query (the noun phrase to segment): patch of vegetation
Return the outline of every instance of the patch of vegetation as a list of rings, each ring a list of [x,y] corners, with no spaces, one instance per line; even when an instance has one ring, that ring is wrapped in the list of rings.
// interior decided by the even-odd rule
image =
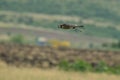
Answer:
[[[113,49],[119,50],[120,48],[120,40],[116,41],[118,42],[107,43],[103,43],[102,46],[104,48],[109,48],[115,50]]]
[[[12,37],[11,37],[10,41],[14,43],[16,43],[23,44],[24,42],[24,37],[21,35],[16,35]]]
[[[107,65],[107,64],[102,61],[101,61],[96,64],[94,64],[94,65],[82,60],[78,60],[72,63],[71,63],[67,61],[64,60],[59,63],[59,68],[67,71],[72,71],[70,70],[75,71],[87,72],[85,71],[90,72],[88,71],[93,72],[99,72],[99,73],[103,72],[116,74],[120,74],[120,66],[116,66],[112,67]]]
[[[100,61],[97,65],[92,68],[94,68],[93,71],[98,72],[105,72],[109,71],[109,66],[107,66],[107,64],[102,61]]]
[[[81,60],[77,60],[79,61],[75,61],[72,65],[71,63],[71,68],[76,71],[80,70],[80,71],[84,72],[85,71],[91,70],[92,69],[91,65],[90,65],[86,62]]]
[[[120,48],[120,39],[119,41],[115,43],[111,43],[111,47],[114,48]]]

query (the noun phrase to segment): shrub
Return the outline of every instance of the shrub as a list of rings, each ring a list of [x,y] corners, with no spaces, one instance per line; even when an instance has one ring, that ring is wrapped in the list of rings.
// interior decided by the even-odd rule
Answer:
[[[82,72],[91,70],[92,66],[91,68],[91,65],[84,61],[80,60],[76,61],[71,65],[71,67],[72,69],[76,71],[82,71]]]
[[[71,71],[79,71],[83,72],[87,71],[96,72],[104,72],[116,74],[120,74],[120,66],[115,67],[111,67],[107,65],[107,64],[102,61],[101,61],[96,64],[97,65],[93,67],[93,66],[85,61],[80,60],[74,61],[76,62],[71,63],[67,61],[64,60],[59,63],[59,68],[67,71],[73,70]]]
[[[68,61],[62,60],[61,62],[60,60],[59,67],[60,69],[67,70],[67,72],[70,68],[70,63]]]
[[[115,66],[117,67],[110,67],[109,69],[109,73],[120,74],[120,66]]]
[[[64,60],[59,63],[59,67],[64,70],[69,70],[80,71],[85,72],[83,71],[88,71],[92,69],[91,65],[84,61],[80,60],[76,61],[73,63],[71,63],[67,61]]]
[[[24,37],[21,35],[16,35],[12,37],[11,37],[10,41],[12,42],[21,44],[24,43]]]
[[[102,61],[100,61],[100,63],[99,61],[97,65],[94,69],[94,71],[97,72],[106,72],[110,69],[109,68],[106,63],[105,63]]]

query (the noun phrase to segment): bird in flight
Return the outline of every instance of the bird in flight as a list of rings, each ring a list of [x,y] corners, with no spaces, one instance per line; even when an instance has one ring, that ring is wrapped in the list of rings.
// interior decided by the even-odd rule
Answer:
[[[72,29],[76,31],[76,32],[80,31],[81,33],[81,29],[84,29],[84,26],[82,25],[78,26],[80,25],[76,25],[66,24],[61,24],[57,26],[59,27],[57,28],[66,29]]]

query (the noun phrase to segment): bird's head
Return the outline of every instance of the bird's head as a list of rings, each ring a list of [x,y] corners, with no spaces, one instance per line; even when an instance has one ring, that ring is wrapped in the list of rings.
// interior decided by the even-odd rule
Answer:
[[[63,25],[58,25],[58,28],[62,28]]]

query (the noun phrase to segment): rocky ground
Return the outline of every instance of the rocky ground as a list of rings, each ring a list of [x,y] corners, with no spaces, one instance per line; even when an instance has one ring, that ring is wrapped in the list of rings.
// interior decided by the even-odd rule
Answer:
[[[92,64],[96,64],[96,66],[99,61],[103,61],[105,62],[110,66],[120,65],[120,51],[110,51],[94,50],[79,49],[63,48],[57,48],[57,49],[50,47],[43,47],[32,45],[15,44],[10,44],[0,43],[0,60],[1,60],[5,62],[9,65],[14,65],[18,67],[23,66],[28,66],[41,67],[45,68],[48,67],[48,68],[57,66],[58,65],[60,61],[65,60],[69,61],[70,62],[74,62],[74,61],[79,59],[84,60]]]

